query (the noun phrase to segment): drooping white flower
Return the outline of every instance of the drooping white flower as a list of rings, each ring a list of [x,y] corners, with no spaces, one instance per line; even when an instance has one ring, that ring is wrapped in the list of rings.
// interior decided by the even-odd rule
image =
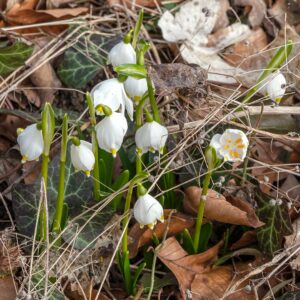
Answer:
[[[136,102],[138,102],[140,101],[142,97],[148,89],[147,85],[147,81],[145,78],[139,79],[137,79],[132,77],[128,77],[126,81],[124,82],[124,86],[127,93],[130,97],[132,99]]]
[[[272,74],[268,76],[269,80],[267,84],[266,85],[266,92],[268,96],[269,96],[271,100],[277,103],[281,103],[280,102],[285,93],[286,87],[286,80],[283,74],[279,71],[277,72]]]
[[[134,206],[133,211],[135,219],[137,220],[140,225],[141,228],[146,225],[147,226],[151,229],[153,229],[157,222],[158,221],[164,222],[164,219],[163,208],[161,205],[155,198],[148,194],[139,197]]]
[[[161,125],[157,122],[155,121],[151,121],[153,122],[147,122],[141,127],[136,131],[135,138],[135,142],[137,146],[137,151],[140,155],[149,151],[153,152],[158,151],[162,152],[167,140],[168,134],[167,128]]]
[[[96,129],[98,144],[100,148],[110,153],[115,157],[117,152],[120,148],[123,142],[124,137],[128,128],[128,125],[125,117],[122,113],[112,112],[112,115],[107,116],[96,125]]]
[[[259,84],[259,88],[260,92],[264,94],[270,98],[273,101],[277,103],[281,103],[280,102],[285,93],[286,89],[286,80],[284,76],[280,71],[276,71],[276,72],[270,74]]]
[[[20,147],[20,151],[22,156],[22,163],[25,163],[27,161],[38,160],[38,159],[43,152],[44,146],[42,131],[38,129],[37,124],[32,124],[27,127],[23,130],[22,128],[17,138],[17,141]]]
[[[241,130],[233,129],[226,129],[223,134],[218,134],[214,135],[211,141],[210,145],[215,148],[217,156],[220,158],[224,158],[225,161],[235,162],[238,161],[243,161],[247,153],[247,150],[249,143],[247,136]]]
[[[130,43],[126,43],[123,41],[121,41],[113,47],[110,51],[108,55],[108,63],[110,63],[115,67],[124,64],[135,64],[136,62],[136,53],[131,44]]]
[[[83,140],[80,140],[80,144],[76,145],[72,144],[71,147],[71,161],[75,169],[79,171],[84,171],[89,178],[90,174],[90,173],[94,166],[95,162],[95,157],[92,150],[92,144]]]
[[[91,95],[93,99],[95,108],[100,104],[108,106],[115,113],[119,108],[124,115],[125,108],[131,120],[133,120],[133,104],[126,94],[123,83],[114,77],[113,79],[108,79],[101,82],[94,87],[91,92]],[[104,114],[100,107],[100,109],[95,112],[100,115],[104,115]]]

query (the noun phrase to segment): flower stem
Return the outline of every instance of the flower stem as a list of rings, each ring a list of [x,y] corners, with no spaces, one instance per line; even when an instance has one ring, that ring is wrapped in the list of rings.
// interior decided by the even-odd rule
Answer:
[[[41,205],[41,210],[39,218],[39,238],[42,242],[43,241],[46,239],[47,233],[47,223],[46,225],[47,220],[45,203],[43,200],[43,202]],[[42,177],[44,182],[44,186],[47,187],[48,171],[49,156],[44,154],[43,153],[42,164]]]
[[[68,116],[66,113],[64,116],[62,130],[61,152],[60,161],[59,181],[58,186],[58,193],[57,197],[55,215],[53,221],[53,229],[52,227],[53,232],[57,233],[58,235],[61,231],[61,224],[63,212],[64,200],[64,196],[65,196],[64,192],[65,188],[64,184],[65,176],[65,166],[67,149],[68,135]]]
[[[129,186],[125,202],[124,212],[125,216],[122,223],[122,229],[125,231],[123,236],[122,245],[122,250],[123,256],[128,250],[128,228],[127,224],[129,219],[129,215],[130,205],[132,197],[133,190],[134,184],[135,183],[133,180],[132,182]]]
[[[197,253],[198,253],[200,238],[200,236],[202,224],[204,213],[206,197],[208,193],[208,190],[212,174],[213,173],[209,170],[205,177],[203,184],[203,186],[200,198],[196,223],[194,238],[193,247],[194,245],[194,252]]]
[[[151,80],[149,76],[147,78],[147,84],[149,96],[151,106],[153,113],[154,120],[159,123],[160,123],[160,116],[158,107],[156,101],[154,93],[154,88]]]
[[[96,201],[100,201],[101,197],[100,196],[100,176],[99,159],[99,155],[97,138],[95,128],[96,122],[96,118],[94,105],[93,100],[90,94],[87,91],[86,96],[86,100],[88,105],[90,117],[90,121],[92,126],[92,148],[95,159],[95,163],[93,171],[93,189],[94,197]]]

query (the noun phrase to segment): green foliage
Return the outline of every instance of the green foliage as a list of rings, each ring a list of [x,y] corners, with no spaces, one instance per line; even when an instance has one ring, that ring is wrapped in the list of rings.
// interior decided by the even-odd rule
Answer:
[[[87,83],[91,81],[103,68],[106,62],[106,55],[103,51],[101,54],[101,48],[112,48],[106,44],[108,44],[107,39],[98,35],[86,35],[79,39],[77,43],[65,51],[63,58],[58,68],[58,75],[64,84],[70,87],[77,88],[81,88],[85,87]]]
[[[13,44],[14,45],[2,47],[0,49],[0,76],[6,76],[24,64],[24,63],[31,55],[33,50],[33,46],[30,46],[22,42],[18,41]]]
[[[154,291],[158,291],[167,286],[172,285],[177,285],[178,283],[175,277],[172,273],[167,273],[167,274],[160,278],[160,277],[155,276],[154,281],[154,285],[153,289]],[[151,283],[151,274],[149,273],[144,273],[140,281],[143,285],[146,293],[148,293],[150,289]]]
[[[84,172],[79,172],[75,173],[73,167],[71,167],[70,152],[67,156],[65,174],[65,202],[68,206],[68,214],[71,219],[85,212],[80,218],[76,218],[74,222],[63,236],[65,240],[69,241],[73,238],[76,231],[81,226],[90,218],[94,211],[87,211],[87,207],[90,207],[95,204],[92,193],[93,189],[92,179],[85,176]],[[17,227],[19,232],[27,236],[32,236],[34,230],[40,196],[40,179],[39,177],[33,185],[18,184],[14,185],[12,192],[13,196],[13,208],[15,215]],[[104,209],[89,221],[86,225],[80,232],[75,242],[75,247],[82,248],[86,246],[102,232],[104,227],[110,219],[113,213],[112,209]],[[57,195],[57,191],[59,176],[59,155],[53,159],[49,166],[47,196],[49,219],[49,224],[53,218]],[[65,217],[67,212],[65,207]]]
[[[257,210],[257,214],[260,220],[266,224],[264,226],[257,229],[257,236],[260,249],[265,253],[271,256],[282,247],[282,242],[283,236],[289,235],[293,233],[291,222],[288,212],[287,206],[283,203],[280,205],[270,202],[271,198],[267,195],[260,192],[256,194],[259,206]]]
[[[119,75],[130,76],[139,79],[148,77],[147,76],[147,71],[143,65],[129,64],[124,64],[116,67],[114,67],[114,71],[118,73]]]
[[[32,275],[30,284],[34,286],[34,290],[37,291],[38,297],[40,299],[44,298],[45,282],[45,278],[46,274],[44,269],[41,269],[37,271]],[[53,288],[53,286],[50,280],[48,278],[48,288],[47,292],[51,289],[49,288],[52,287],[50,293],[47,293],[47,298],[49,300],[64,300],[65,298],[63,294],[56,288]]]

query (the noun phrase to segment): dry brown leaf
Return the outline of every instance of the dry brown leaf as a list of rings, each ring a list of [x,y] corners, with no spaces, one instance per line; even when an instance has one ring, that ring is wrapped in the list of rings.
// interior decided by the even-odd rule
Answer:
[[[0,291],[1,299],[10,300],[15,300],[17,295],[16,293],[16,289],[14,283],[14,279],[10,276],[9,276],[2,278],[1,276],[0,279]]]
[[[230,250],[236,250],[241,248],[246,247],[252,244],[257,242],[256,232],[254,230],[252,231],[248,231],[244,232],[240,239],[231,245]]]
[[[134,0],[136,1],[128,0],[124,0],[124,1],[130,9],[132,5],[137,6],[148,7],[153,8],[158,6],[162,3],[161,2],[160,0]],[[124,5],[122,0],[108,0],[108,5],[111,7],[122,5]]]
[[[285,237],[285,244],[284,246],[286,249],[291,247],[297,244],[299,245],[300,243],[300,218],[298,218],[292,223],[293,229],[293,234]],[[298,271],[300,271],[300,253],[298,253],[296,257],[289,262],[292,268]]]
[[[69,284],[65,290],[65,293],[69,300],[83,300],[87,299],[92,300],[107,300],[111,299],[109,298],[105,295],[102,293],[96,298],[98,291],[95,289],[94,289],[92,285],[88,287],[83,288],[83,287],[80,288],[77,282],[73,284]],[[83,292],[84,290],[84,294],[83,296]]]
[[[193,300],[202,300],[206,299],[213,300],[218,300],[222,298],[227,290],[234,282],[236,280],[249,271],[254,266],[247,263],[236,264],[234,269],[233,266],[219,266],[215,267],[211,264],[217,259],[218,253],[222,245],[222,241],[213,247],[203,253],[194,255],[188,255],[175,238],[171,237],[164,242],[161,246],[158,246],[156,250],[159,258],[173,273],[178,281],[182,297],[184,300],[189,299],[191,294]],[[241,288],[241,285],[238,290],[224,299],[231,300],[237,300],[244,299],[249,300],[256,299],[254,292],[248,293]],[[247,281],[243,284],[246,285]]]
[[[192,255],[188,255],[186,251],[182,249],[182,248],[178,242],[174,237],[170,237],[160,246],[158,246],[157,251],[158,256],[163,263],[173,272],[178,281],[183,296],[185,299],[185,291],[191,288],[191,284],[194,279],[195,275],[203,272],[211,266],[212,262],[216,260],[218,255],[219,250],[223,244],[222,241],[213,247],[204,252],[204,253]]]
[[[260,26],[266,14],[266,5],[264,1],[265,0],[235,0],[234,3],[235,5],[240,6],[251,6],[252,8],[249,14],[248,19],[251,26],[254,27]]]
[[[130,230],[129,235],[129,243],[128,247],[130,252],[130,257],[135,257],[137,253],[139,248],[149,243],[152,239],[153,232],[158,238],[162,238],[166,229],[167,221],[163,223],[158,223],[155,227],[153,231],[148,228],[143,228],[142,230],[137,222]],[[180,213],[173,213],[169,225],[168,232],[167,236],[172,236],[182,231],[186,228],[188,229],[194,226],[195,219],[187,215]],[[164,216],[165,220],[168,220],[171,210],[164,209]]]
[[[18,3],[16,8],[14,5],[5,15],[5,25],[7,26],[24,25],[48,22],[52,21],[63,20],[79,16],[88,12],[88,8],[84,7],[72,8],[61,9],[47,10],[42,10],[36,11],[30,8],[21,7]],[[34,28],[25,29],[20,32],[37,32],[44,31],[50,34],[57,34],[66,29],[67,27],[64,25],[49,26],[45,26],[39,25],[38,27]]]
[[[222,53],[222,58],[230,64],[236,67],[239,67],[245,70],[257,69],[261,67],[263,61],[257,59],[256,55],[266,48],[268,44],[268,40],[266,34],[262,28],[258,28],[257,30],[252,30],[250,35],[244,40],[240,42],[234,44],[225,49],[224,53]],[[259,58],[263,59],[262,57]]]
[[[300,200],[300,183],[298,179],[295,175],[291,174],[289,174],[283,183],[280,187],[280,191],[283,193],[285,193],[287,198],[292,201],[296,202]]]
[[[240,225],[244,225],[252,227],[257,228],[264,225],[264,223],[260,221],[256,215],[254,210],[250,204],[244,201],[235,199],[230,199],[231,203],[222,195],[212,190],[209,189],[205,206],[204,217],[208,219],[226,223]],[[194,215],[197,215],[201,191],[201,188],[195,186],[191,186],[185,190],[184,209],[185,211]]]
[[[26,9],[32,10],[34,9],[39,0],[23,0],[25,1],[19,0],[10,0],[8,1],[7,2],[7,13],[15,14],[22,10],[28,10]]]

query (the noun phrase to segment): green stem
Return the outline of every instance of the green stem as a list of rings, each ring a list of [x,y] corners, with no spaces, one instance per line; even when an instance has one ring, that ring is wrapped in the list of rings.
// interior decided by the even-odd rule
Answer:
[[[127,225],[129,218],[129,213],[132,196],[134,184],[136,184],[135,183],[134,179],[131,184],[129,186],[126,198],[124,212],[125,216],[122,223],[122,229],[125,231],[123,236],[122,245],[122,250],[123,256],[128,250],[128,229]]]
[[[95,129],[96,123],[96,118],[94,105],[93,100],[89,92],[86,93],[86,97],[87,103],[89,108],[90,120],[92,127],[92,148],[95,159],[95,163],[93,171],[93,191],[94,197],[96,201],[100,201],[101,197],[100,194],[101,189],[100,186],[100,176],[99,159],[99,155],[97,138]]]
[[[43,241],[46,239],[47,233],[47,226],[46,221],[47,223],[47,217],[45,203],[44,198],[41,205],[41,209],[39,219],[39,238],[42,242]],[[47,188],[48,170],[49,156],[44,154],[43,153],[42,166],[42,176],[45,189]],[[46,189],[44,192],[46,193]]]
[[[100,201],[101,197],[100,192],[100,177],[99,158],[99,151],[96,133],[95,129],[93,127],[92,138],[92,147],[95,159],[95,163],[93,171],[93,175],[94,185],[93,184],[94,197],[96,201]]]
[[[149,97],[150,102],[153,114],[154,120],[159,123],[160,123],[160,116],[158,107],[156,101],[154,93],[154,88],[151,80],[149,76],[147,76],[147,82]]]
[[[63,212],[64,200],[65,193],[64,189],[65,189],[64,183],[65,177],[65,165],[67,152],[68,132],[68,116],[66,113],[64,116],[62,130],[61,152],[60,161],[59,180],[58,187],[58,191],[56,205],[55,215],[53,221],[53,232],[59,234],[61,230],[61,224]]]
[[[201,229],[204,213],[206,197],[208,193],[208,190],[212,174],[211,170],[210,172],[209,170],[205,177],[203,184],[202,192],[200,198],[200,202],[199,204],[197,217],[195,231],[194,239],[194,243],[193,244],[195,253],[198,253],[200,238]]]

